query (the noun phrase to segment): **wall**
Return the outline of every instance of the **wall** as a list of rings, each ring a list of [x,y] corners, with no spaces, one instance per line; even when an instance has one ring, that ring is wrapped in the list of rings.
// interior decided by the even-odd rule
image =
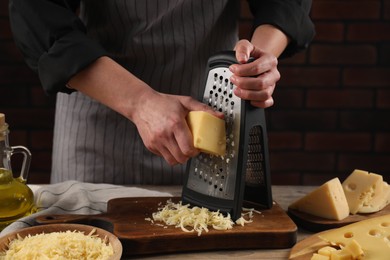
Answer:
[[[309,49],[289,59],[281,61],[279,67],[282,77],[274,93],[275,105],[267,110],[271,170],[273,184],[299,184],[308,185],[319,184],[337,175],[342,179],[356,168],[364,169],[382,174],[390,182],[390,0],[314,0],[311,15],[316,26],[317,34]],[[11,127],[10,141],[12,145],[20,144],[29,147],[33,155],[29,183],[45,183],[49,181],[52,131],[54,118],[53,113],[55,98],[44,95],[37,77],[24,63],[21,55],[14,45],[8,22],[7,1],[1,0],[0,5],[0,112],[6,113],[7,121]],[[248,38],[251,30],[251,16],[244,0],[242,0],[242,16],[240,22],[240,38]],[[15,158],[14,163],[16,169],[21,158]]]

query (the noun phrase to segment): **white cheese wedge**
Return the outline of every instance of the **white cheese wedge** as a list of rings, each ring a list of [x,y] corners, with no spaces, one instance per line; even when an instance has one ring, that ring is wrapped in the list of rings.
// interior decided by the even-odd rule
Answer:
[[[361,246],[361,252],[358,247],[352,246],[349,249],[356,254],[362,254],[364,251],[364,260],[385,260],[390,259],[390,243],[389,239],[390,235],[390,214],[382,216],[368,219],[357,222],[343,227],[322,232],[319,234],[319,238],[335,246],[339,246],[343,247],[349,244],[354,240]]]
[[[351,214],[356,214],[361,209],[363,205],[370,205],[370,203],[374,197],[381,197],[383,192],[384,185],[383,184],[383,178],[381,175],[373,173],[369,173],[366,171],[358,170],[354,170],[347,178],[342,184],[344,191],[346,197],[348,202],[349,208]]]
[[[291,209],[295,209],[302,212],[321,217],[328,219],[341,220],[345,218],[349,215],[349,211],[348,204],[339,179],[335,178],[330,180],[308,194],[295,202],[289,206]]]
[[[202,111],[190,111],[187,117],[187,122],[192,133],[193,137],[194,146],[203,152],[215,155],[223,156],[226,152],[226,138],[225,121],[206,112]]]

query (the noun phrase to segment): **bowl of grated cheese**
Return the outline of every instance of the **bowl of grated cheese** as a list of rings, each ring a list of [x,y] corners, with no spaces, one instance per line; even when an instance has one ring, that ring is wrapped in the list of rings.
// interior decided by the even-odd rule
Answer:
[[[118,238],[113,234],[103,229],[88,225],[74,224],[50,224],[31,227],[12,232],[0,238],[0,260],[37,259],[86,259],[90,260],[94,259],[109,260],[120,260],[122,253],[122,245]]]

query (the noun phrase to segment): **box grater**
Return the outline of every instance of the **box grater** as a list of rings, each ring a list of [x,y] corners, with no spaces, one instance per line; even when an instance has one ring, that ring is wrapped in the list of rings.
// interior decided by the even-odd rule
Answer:
[[[233,94],[234,85],[229,80],[232,74],[229,69],[230,65],[237,63],[234,51],[227,51],[212,56],[208,61],[205,86],[204,92],[200,100],[217,110],[224,113],[226,125],[226,135],[227,144],[225,156],[217,156],[201,153],[197,156],[190,159],[187,164],[186,177],[182,192],[182,203],[188,203],[194,206],[206,207],[214,211],[218,210],[225,214],[230,214],[233,220],[238,219],[241,215],[243,200],[258,204],[266,208],[272,208],[272,198],[268,152],[268,147],[264,109],[252,106],[249,101],[242,100]]]

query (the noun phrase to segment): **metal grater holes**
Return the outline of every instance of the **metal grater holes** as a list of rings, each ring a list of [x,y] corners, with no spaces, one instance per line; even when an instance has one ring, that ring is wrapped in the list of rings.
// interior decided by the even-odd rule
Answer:
[[[234,86],[229,79],[232,74],[227,68],[216,68],[209,72],[203,96],[203,103],[207,104],[215,110],[224,113],[225,116],[227,139],[226,155],[222,157],[210,155],[202,153],[191,160],[189,180],[188,181],[188,187],[193,190],[216,197],[228,199],[232,199],[235,192],[235,184],[237,176],[236,170],[237,168],[237,159],[240,124],[241,103],[239,98],[233,95]]]
[[[234,85],[230,82],[228,78],[225,78],[217,73],[214,73],[214,80],[212,88],[209,90],[209,94],[206,103],[214,109],[225,114],[225,120],[227,123],[227,157],[222,159],[223,165],[207,165],[208,158],[211,164],[213,155],[208,155],[202,154],[198,156],[196,165],[200,163],[208,166],[211,171],[210,175],[207,178],[207,174],[203,174],[202,171],[198,173],[197,168],[194,172],[195,175],[198,175],[199,179],[202,179],[215,189],[221,192],[224,190],[224,181],[226,180],[226,176],[229,162],[235,157],[233,127],[232,125],[234,117],[234,108],[235,102],[231,99],[233,96],[233,89]]]
[[[264,162],[262,142],[261,138],[262,134],[262,130],[260,126],[255,126],[250,129],[249,135],[249,143],[247,159],[246,178],[246,183],[252,185],[264,185]]]

